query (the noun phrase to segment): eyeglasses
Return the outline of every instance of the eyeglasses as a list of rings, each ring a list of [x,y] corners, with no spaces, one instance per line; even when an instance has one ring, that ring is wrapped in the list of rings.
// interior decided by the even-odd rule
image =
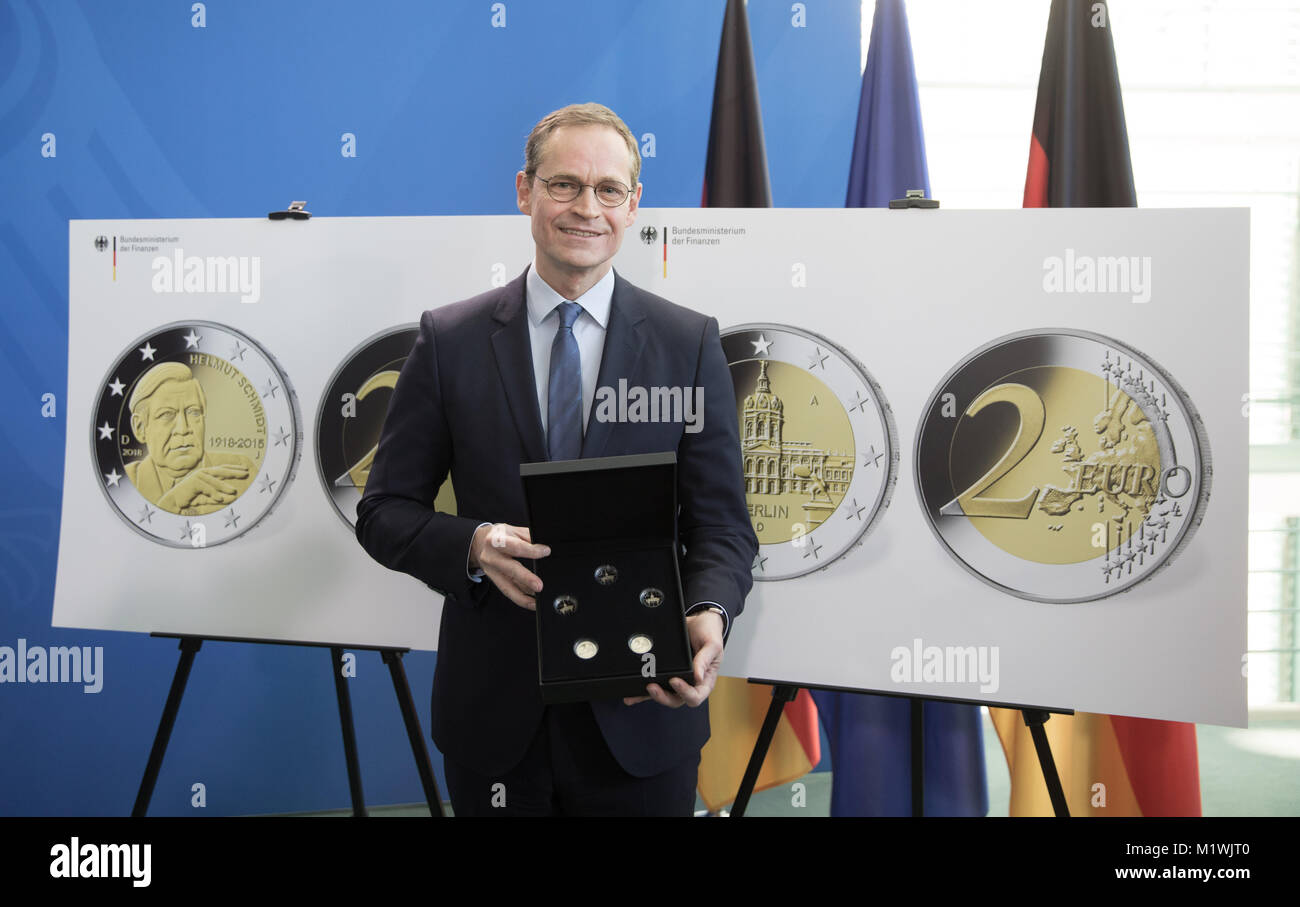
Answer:
[[[613,180],[606,180],[596,185],[584,184],[568,177],[543,178],[538,175],[536,178],[546,184],[548,196],[558,202],[567,202],[575,200],[583,189],[590,186],[600,204],[606,207],[617,207],[623,204],[629,197],[631,190],[623,184]]]

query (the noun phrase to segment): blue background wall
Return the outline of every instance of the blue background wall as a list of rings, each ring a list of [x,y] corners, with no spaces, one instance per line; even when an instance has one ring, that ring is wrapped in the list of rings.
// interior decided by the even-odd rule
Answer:
[[[204,28],[195,28],[190,0],[0,0],[0,463],[0,645],[104,646],[104,690],[91,696],[74,684],[0,684],[0,814],[100,815],[129,813],[177,659],[176,643],[140,635],[51,629],[65,431],[62,415],[67,363],[67,222],[69,218],[248,217],[306,198],[315,215],[330,216],[515,213],[513,182],[527,132],[544,113],[568,103],[596,99],[616,109],[638,136],[654,132],[657,156],[644,160],[645,206],[698,206],[724,0],[505,0],[505,28],[493,28],[490,0],[355,2],[210,0]],[[198,655],[150,813],[192,815],[191,784],[207,786],[207,815],[344,808],[348,794],[328,653],[314,648],[207,643]],[[790,1],[750,0],[749,13],[775,205],[842,207],[859,89],[859,0],[807,0],[805,29],[793,27]],[[366,798],[372,804],[419,801],[422,795],[386,670],[375,653],[358,653],[358,676],[351,684]],[[405,662],[426,733],[434,654],[414,652]],[[59,417],[42,418],[41,397],[55,394]],[[339,154],[345,131],[356,135],[356,158]],[[45,133],[54,133],[56,157],[42,157]]]

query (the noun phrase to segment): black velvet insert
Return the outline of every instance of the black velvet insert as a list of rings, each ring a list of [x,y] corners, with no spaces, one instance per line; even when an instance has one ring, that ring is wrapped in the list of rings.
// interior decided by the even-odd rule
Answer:
[[[531,562],[530,567],[544,582],[537,598],[537,628],[540,682],[544,701],[557,702],[644,695],[646,683],[657,682],[667,687],[669,677],[678,676],[693,682],[690,648],[686,633],[676,531],[676,455],[672,452],[521,465],[533,541],[550,546],[550,556]],[[645,676],[646,658],[628,646],[630,638],[639,635],[651,638],[654,676]],[[583,639],[595,642],[599,651],[586,660],[575,654],[574,644]],[[607,564],[617,569],[617,580],[605,586],[596,580],[597,568]],[[664,599],[657,607],[646,607],[640,595],[647,588],[659,589]],[[561,594],[577,598],[577,608],[561,614],[553,603]]]

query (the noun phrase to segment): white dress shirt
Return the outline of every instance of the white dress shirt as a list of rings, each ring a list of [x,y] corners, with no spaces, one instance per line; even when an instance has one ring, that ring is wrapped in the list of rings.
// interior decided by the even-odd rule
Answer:
[[[582,306],[582,311],[573,324],[573,332],[579,348],[583,405],[582,416],[584,438],[594,397],[610,313],[615,279],[611,269],[582,296],[572,301]],[[526,300],[534,373],[544,438],[548,430],[548,395],[551,351],[560,325],[558,306],[566,300],[537,273],[535,259],[526,276]]]

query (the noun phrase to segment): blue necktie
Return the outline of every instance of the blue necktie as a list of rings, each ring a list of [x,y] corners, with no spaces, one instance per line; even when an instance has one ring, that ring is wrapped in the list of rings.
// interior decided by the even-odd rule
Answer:
[[[560,323],[552,346],[549,369],[548,404],[548,453],[551,460],[579,459],[582,443],[582,406],[581,367],[578,343],[573,333],[573,325],[583,309],[577,302],[564,301],[559,306]]]

